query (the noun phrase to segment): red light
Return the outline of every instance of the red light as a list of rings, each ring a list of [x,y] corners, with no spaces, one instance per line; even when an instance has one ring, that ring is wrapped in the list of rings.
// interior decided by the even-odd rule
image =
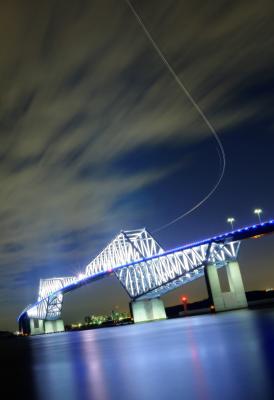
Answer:
[[[182,296],[181,300],[183,301],[181,302],[187,302],[187,300],[188,300],[186,296]]]

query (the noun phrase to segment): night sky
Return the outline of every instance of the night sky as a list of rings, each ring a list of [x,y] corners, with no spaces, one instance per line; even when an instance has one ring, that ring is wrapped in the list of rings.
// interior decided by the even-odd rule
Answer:
[[[220,160],[215,141],[199,115],[181,91],[144,34],[124,0],[68,1],[1,1],[0,24],[0,225],[0,329],[15,329],[17,316],[26,305],[35,302],[40,278],[73,275],[84,270],[85,265],[122,229],[147,227],[151,232],[186,211],[208,193],[220,174]],[[273,0],[232,1],[134,0],[134,5],[154,38],[177,73],[216,129],[223,143],[227,159],[227,169],[220,187],[206,204],[176,224],[154,235],[165,249],[214,235],[229,229],[226,219],[233,215],[238,227],[256,222],[254,207],[262,207],[264,219],[274,218],[274,50]],[[65,297],[64,314],[65,322],[77,321],[92,313],[109,312],[113,309],[127,310],[129,299],[115,278],[109,278],[69,294]],[[274,287],[274,235],[260,240],[249,240],[242,244],[239,260],[246,290]],[[164,297],[166,305],[178,304],[180,293],[187,294],[192,301],[206,297],[205,283],[199,280]]]

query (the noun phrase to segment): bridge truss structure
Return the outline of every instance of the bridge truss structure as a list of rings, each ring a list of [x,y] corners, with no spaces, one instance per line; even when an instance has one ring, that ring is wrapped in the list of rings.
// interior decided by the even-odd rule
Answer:
[[[246,227],[194,243],[167,251],[166,252],[145,228],[128,231],[121,231],[104,249],[101,253],[86,266],[85,271],[77,276],[54,278],[40,280],[38,299],[36,303],[25,308],[18,318],[27,314],[28,318],[47,320],[58,320],[61,314],[64,294],[88,283],[105,277],[111,274],[115,275],[132,300],[151,299],[159,297],[185,284],[202,276],[206,265],[213,264],[218,268],[223,267],[228,263],[237,259],[241,240],[253,237],[258,237],[274,231],[274,220]]]

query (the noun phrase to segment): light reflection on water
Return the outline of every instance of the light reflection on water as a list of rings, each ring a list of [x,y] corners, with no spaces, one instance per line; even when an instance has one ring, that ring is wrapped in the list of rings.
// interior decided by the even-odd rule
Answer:
[[[101,400],[118,399],[180,400],[184,398],[201,399],[271,399],[273,359],[274,312],[237,311],[238,312],[201,316],[120,327],[49,335],[29,338],[31,353],[32,378],[35,386],[37,399],[97,399]]]

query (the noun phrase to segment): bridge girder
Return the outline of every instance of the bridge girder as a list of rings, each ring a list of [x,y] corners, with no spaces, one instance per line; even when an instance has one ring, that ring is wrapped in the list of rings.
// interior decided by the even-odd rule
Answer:
[[[61,290],[66,286],[77,282],[77,278],[72,276],[70,277],[64,277],[44,279],[40,279],[38,295],[38,304],[27,311],[28,317],[38,319],[51,320],[55,320],[60,318],[62,309],[63,299],[63,292],[57,292]]]
[[[116,275],[132,299],[149,299],[161,296],[175,289],[180,286],[200,277],[204,274],[204,267],[209,263],[213,263],[218,267],[223,267],[230,261],[236,259],[239,250],[240,242],[232,242],[225,244],[213,243],[200,245],[184,250],[179,250],[167,255],[159,255],[149,260],[145,259],[133,264],[117,270]]]

